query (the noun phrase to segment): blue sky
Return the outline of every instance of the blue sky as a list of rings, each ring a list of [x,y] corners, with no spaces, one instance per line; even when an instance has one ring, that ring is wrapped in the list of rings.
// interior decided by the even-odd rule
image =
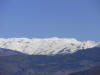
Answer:
[[[0,37],[3,38],[16,37],[20,37],[39,38],[56,37],[72,38],[76,38],[80,40],[91,40],[100,41],[100,0],[0,0]]]

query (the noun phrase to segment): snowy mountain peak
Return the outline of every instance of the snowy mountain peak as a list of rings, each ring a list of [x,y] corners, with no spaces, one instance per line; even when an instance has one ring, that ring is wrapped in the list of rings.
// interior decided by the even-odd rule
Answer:
[[[23,53],[38,55],[45,55],[56,54],[60,54],[65,53],[63,54],[71,53],[75,52],[81,49],[85,49],[94,47],[99,46],[100,46],[100,43],[99,42],[91,41],[84,41],[82,42],[77,40],[73,38],[61,38],[54,37],[50,38],[31,38],[33,39],[25,38],[10,38],[6,39],[4,38],[0,38],[0,48],[10,49],[12,50],[19,51]]]

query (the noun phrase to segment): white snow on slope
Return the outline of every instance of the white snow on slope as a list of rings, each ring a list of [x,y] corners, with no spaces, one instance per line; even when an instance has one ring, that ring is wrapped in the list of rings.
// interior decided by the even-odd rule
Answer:
[[[69,53],[73,53],[81,49],[85,49],[94,47],[99,46],[100,46],[100,42],[89,41],[85,41],[81,42],[82,41],[77,41],[76,39],[72,38],[60,38],[55,37],[51,38],[43,38],[45,39],[41,38],[43,39],[37,38],[30,39],[28,38],[10,38],[6,39],[4,38],[0,38],[0,48],[4,48],[14,50],[19,51],[23,53],[29,54],[40,55],[47,55],[56,54],[60,54],[64,53],[65,54]]]

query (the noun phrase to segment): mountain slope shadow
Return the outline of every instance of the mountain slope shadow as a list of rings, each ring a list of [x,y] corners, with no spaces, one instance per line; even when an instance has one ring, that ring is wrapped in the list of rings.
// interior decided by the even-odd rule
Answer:
[[[25,54],[18,51],[12,50],[10,49],[0,48],[0,56],[6,56],[19,54]]]

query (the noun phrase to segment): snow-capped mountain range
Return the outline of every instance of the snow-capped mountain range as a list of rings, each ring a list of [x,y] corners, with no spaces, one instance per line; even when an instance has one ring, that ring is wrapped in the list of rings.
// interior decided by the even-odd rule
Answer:
[[[31,56],[31,54],[36,55],[49,55],[54,54],[52,55],[58,54],[62,54],[73,53],[79,50],[84,49],[96,47],[100,46],[100,42],[90,41],[84,41],[82,42],[77,40],[73,38],[60,38],[54,37],[52,38],[43,38],[45,39],[41,38],[31,38],[33,39],[25,38],[10,38],[6,39],[4,38],[0,38],[0,48],[10,49],[13,50],[21,52],[26,54],[30,54]]]

